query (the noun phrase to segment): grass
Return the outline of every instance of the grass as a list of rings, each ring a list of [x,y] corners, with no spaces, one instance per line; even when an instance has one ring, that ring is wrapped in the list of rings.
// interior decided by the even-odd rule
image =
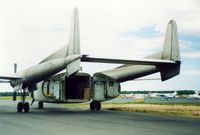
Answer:
[[[12,96],[0,96],[0,100],[12,100],[13,99]]]
[[[184,105],[186,104],[179,105],[181,104],[177,105],[173,104],[174,105],[168,104],[104,104],[104,106],[103,108],[110,110],[116,110],[125,111],[138,112],[153,113],[165,115],[174,115],[178,116],[191,117],[200,118],[200,106],[196,105]]]
[[[13,97],[11,96],[0,96],[0,100],[13,100]],[[17,96],[17,100],[21,100],[21,97],[19,96]],[[27,96],[26,99],[28,99],[28,100],[32,98],[29,96]]]
[[[168,104],[160,104],[138,103],[102,103],[102,107],[103,109],[112,110],[124,111],[135,112],[150,113],[154,114],[169,115],[180,116],[187,117],[200,118],[200,106],[199,104],[195,104],[193,105],[188,103]],[[89,108],[89,104],[88,103],[85,103],[81,104],[65,104],[64,106],[68,107],[85,108]]]

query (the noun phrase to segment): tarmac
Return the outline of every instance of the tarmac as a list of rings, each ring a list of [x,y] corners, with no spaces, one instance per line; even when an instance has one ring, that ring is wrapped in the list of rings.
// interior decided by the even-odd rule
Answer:
[[[38,109],[36,104],[32,106],[29,113],[17,113],[16,108],[17,102],[10,101],[4,100],[6,101],[0,100],[0,134],[3,135],[66,135],[118,135],[176,135],[199,135],[200,131],[200,119],[178,117],[157,115],[151,114],[132,112],[114,111],[108,110],[94,111],[90,111],[89,109],[71,108],[73,107],[67,108],[60,104],[44,104],[45,109]]]

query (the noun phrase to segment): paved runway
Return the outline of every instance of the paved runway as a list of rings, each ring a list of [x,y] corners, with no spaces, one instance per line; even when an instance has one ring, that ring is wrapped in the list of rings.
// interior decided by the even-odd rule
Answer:
[[[45,104],[46,109],[40,110],[35,106],[31,107],[30,113],[16,113],[16,102],[8,101],[0,101],[0,135],[64,135],[122,135],[184,135],[199,135],[200,131],[200,119],[185,118],[177,117],[155,115],[142,113],[125,112],[117,111],[113,111],[103,110],[99,112],[91,111],[87,109],[83,109],[65,108],[61,105],[51,104]]]

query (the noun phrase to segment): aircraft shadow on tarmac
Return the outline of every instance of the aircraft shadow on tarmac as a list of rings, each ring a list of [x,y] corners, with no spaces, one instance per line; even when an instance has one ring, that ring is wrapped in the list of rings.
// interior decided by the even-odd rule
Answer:
[[[29,113],[36,114],[43,114],[47,115],[45,114],[52,115],[58,114],[60,115],[75,114],[79,114],[77,115],[84,114],[92,114],[96,113],[101,114],[101,113],[105,113],[108,112],[103,110],[99,111],[92,111],[88,109],[72,108],[62,108],[58,107],[60,108],[53,107],[50,107],[42,109],[35,108],[31,108],[31,112]]]

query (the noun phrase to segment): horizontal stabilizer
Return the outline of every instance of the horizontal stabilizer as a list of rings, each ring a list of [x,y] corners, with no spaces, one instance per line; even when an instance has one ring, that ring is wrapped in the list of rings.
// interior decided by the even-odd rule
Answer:
[[[0,83],[10,83],[10,81],[6,80],[0,80]]]
[[[132,81],[150,81],[161,80],[161,78],[148,78],[144,79],[135,79]]]
[[[176,62],[170,60],[166,60],[150,59],[143,59],[129,60],[117,59],[101,58],[94,58],[86,56],[83,55],[81,59],[82,62],[90,62],[105,63],[118,64],[122,64],[137,65],[156,65],[154,66],[165,64],[176,64]]]
[[[17,79],[21,79],[21,77],[16,75],[0,75],[0,79],[11,80]]]

